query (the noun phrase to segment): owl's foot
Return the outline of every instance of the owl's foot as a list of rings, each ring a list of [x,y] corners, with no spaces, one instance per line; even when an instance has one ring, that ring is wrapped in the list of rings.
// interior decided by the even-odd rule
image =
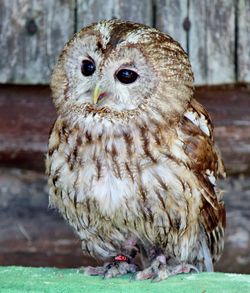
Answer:
[[[93,267],[89,266],[89,267],[84,268],[84,274],[87,275],[100,275],[104,277],[105,278],[110,278],[123,275],[130,273],[135,273],[137,270],[137,266],[134,264],[130,263],[129,259],[121,255],[118,256],[113,259],[113,262],[103,265],[105,266]]]
[[[168,277],[183,273],[188,273],[192,271],[193,270],[197,272],[199,272],[197,268],[194,266],[190,264],[185,264],[185,263],[173,266],[167,265],[165,256],[163,255],[159,255],[151,264],[149,267],[144,270],[137,273],[136,275],[136,279],[139,280],[152,279],[152,281],[160,281],[168,278]]]

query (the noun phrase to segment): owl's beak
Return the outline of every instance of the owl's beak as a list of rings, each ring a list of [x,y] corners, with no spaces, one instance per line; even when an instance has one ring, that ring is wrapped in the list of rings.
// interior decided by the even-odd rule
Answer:
[[[107,93],[106,92],[102,92],[98,85],[97,84],[93,92],[92,99],[92,100],[94,104],[98,104],[98,102],[100,102],[103,98],[107,96]]]

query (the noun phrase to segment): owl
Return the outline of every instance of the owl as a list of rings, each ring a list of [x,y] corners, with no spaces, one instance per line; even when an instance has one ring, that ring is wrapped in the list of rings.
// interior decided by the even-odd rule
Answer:
[[[58,209],[64,218],[73,228],[81,240],[84,252],[104,262],[103,266],[85,267],[85,273],[91,275],[103,275],[108,278],[133,272],[137,280],[147,279],[162,280],[179,273],[213,271],[213,263],[217,261],[222,253],[225,222],[225,210],[221,192],[216,185],[216,179],[220,176],[224,176],[224,169],[220,154],[214,144],[213,129],[210,118],[205,108],[194,99],[193,74],[187,55],[178,43],[169,36],[155,29],[141,24],[118,20],[106,20],[88,26],[79,31],[65,46],[53,71],[51,86],[53,101],[58,115],[50,134],[46,164],[48,179],[50,205]],[[140,256],[141,262],[140,267],[135,261],[136,254]]]

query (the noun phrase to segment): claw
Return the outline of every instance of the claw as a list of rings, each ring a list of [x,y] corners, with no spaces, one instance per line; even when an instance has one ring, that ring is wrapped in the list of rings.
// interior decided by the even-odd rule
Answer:
[[[188,273],[192,271],[193,270],[197,273],[199,273],[199,271],[194,265],[188,264],[182,264],[175,266],[171,272],[171,275],[174,275],[184,273]]]
[[[111,267],[105,272],[103,277],[104,279],[108,279],[114,277],[115,277],[122,274],[122,272],[121,272],[114,266]]]
[[[84,268],[84,274],[87,275],[99,275],[103,276],[104,279],[108,279],[114,277],[127,274],[128,273],[134,273],[137,271],[137,267],[135,264],[129,263],[123,260],[121,261],[113,261],[112,263],[99,267],[88,267]]]
[[[156,257],[156,258],[151,264],[149,267],[144,270],[137,273],[136,278],[138,280],[152,279],[150,280],[153,282],[158,282],[162,280],[164,280],[174,275],[184,273],[188,273],[193,270],[197,272],[199,272],[199,271],[194,265],[188,264],[183,263],[178,265],[170,265],[166,263],[166,259],[164,255],[160,255]]]

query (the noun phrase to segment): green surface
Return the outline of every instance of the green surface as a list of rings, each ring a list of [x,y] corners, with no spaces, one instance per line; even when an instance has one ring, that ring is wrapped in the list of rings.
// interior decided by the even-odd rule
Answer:
[[[100,277],[93,277],[85,276],[74,269],[35,268],[23,267],[0,267],[0,293],[11,292],[16,292],[21,293],[26,292],[50,292],[71,293],[78,292],[82,293],[86,292],[90,293],[107,292],[113,292],[117,293],[122,292],[142,292],[148,293],[161,292],[176,293],[180,292],[205,293],[213,292],[217,293],[222,292],[228,293],[229,292],[250,292],[250,275],[214,273],[187,274],[179,275],[157,283],[149,281],[135,281],[131,276],[127,276],[105,280]]]

